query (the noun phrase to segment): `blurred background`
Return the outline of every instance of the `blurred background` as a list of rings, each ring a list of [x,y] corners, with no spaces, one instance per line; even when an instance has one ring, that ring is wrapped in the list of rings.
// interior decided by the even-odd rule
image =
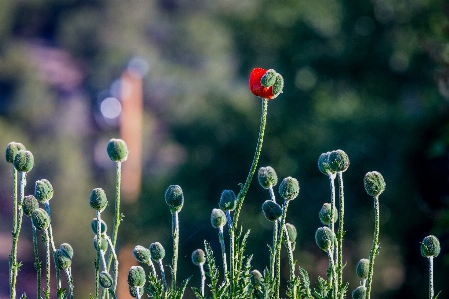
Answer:
[[[101,187],[106,191],[110,203],[104,214],[111,232],[116,169],[105,153],[109,138],[124,138],[130,147],[130,159],[123,163],[123,220],[119,233],[120,274],[119,298],[127,298],[126,274],[130,266],[136,264],[131,251],[136,244],[146,246],[158,240],[166,249],[166,272],[171,261],[171,215],[164,201],[164,190],[171,184],[181,185],[185,196],[185,205],[180,214],[180,251],[178,281],[193,276],[189,286],[199,286],[199,271],[190,261],[191,252],[208,239],[220,261],[217,231],[210,224],[210,211],[216,207],[222,190],[231,189],[237,193],[246,176],[252,160],[259,127],[260,100],[251,94],[247,86],[250,70],[255,67],[273,68],[285,77],[284,93],[269,103],[266,135],[259,166],[273,166],[280,179],[291,175],[299,180],[301,188],[299,197],[290,204],[287,221],[295,225],[299,234],[295,254],[298,264],[308,271],[313,286],[319,276],[326,276],[327,257],[314,243],[314,232],[320,225],[318,212],[324,202],[330,202],[328,179],[317,170],[317,159],[322,152],[343,148],[352,163],[344,175],[346,203],[344,258],[347,263],[344,279],[350,282],[350,292],[358,286],[355,267],[359,259],[368,257],[373,235],[373,202],[363,189],[363,175],[372,170],[382,172],[387,184],[386,192],[380,196],[381,210],[380,253],[375,262],[373,298],[425,298],[428,293],[428,261],[420,255],[419,242],[430,233],[440,238],[442,254],[435,259],[435,291],[442,291],[440,298],[449,298],[446,274],[449,269],[449,8],[447,1],[413,0],[244,0],[163,0],[99,1],[77,0],[0,1],[0,144],[5,148],[10,141],[22,142],[35,156],[35,166],[28,176],[27,194],[33,193],[35,180],[47,178],[56,190],[51,201],[53,230],[56,246],[66,241],[74,247],[73,272],[76,298],[87,298],[94,290],[94,252],[90,223],[95,214],[88,204],[92,188]],[[271,243],[272,228],[261,212],[261,203],[270,197],[254,179],[244,204],[241,218],[245,229],[251,229],[247,252],[254,255],[252,266],[262,271],[269,263],[267,244]],[[12,166],[4,161],[0,166],[0,298],[9,298],[8,269],[12,222]],[[36,298],[30,219],[24,218],[19,244],[18,260],[24,262],[18,277],[17,293]],[[283,251],[284,283],[288,279],[287,260]],[[189,288],[185,298],[194,298]]]

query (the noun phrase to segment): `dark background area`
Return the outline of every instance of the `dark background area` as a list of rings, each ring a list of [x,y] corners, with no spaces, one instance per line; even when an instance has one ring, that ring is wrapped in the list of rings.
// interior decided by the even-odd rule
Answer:
[[[414,0],[332,0],[312,1],[236,0],[214,1],[198,0],[0,1],[0,143],[5,147],[11,141],[21,141],[35,156],[35,166],[28,176],[27,194],[32,192],[34,180],[46,178],[54,185],[55,195],[51,202],[53,230],[57,244],[68,242],[74,247],[73,269],[76,298],[87,298],[94,290],[94,253],[90,223],[95,214],[88,204],[90,191],[98,186],[106,190],[111,203],[104,217],[111,224],[114,187],[114,164],[105,157],[107,140],[118,136],[118,121],[102,116],[100,105],[105,96],[116,92],[118,79],[131,61],[147,69],[144,81],[143,173],[141,194],[137,203],[123,203],[124,221],[119,230],[119,246],[124,256],[133,259],[129,247],[160,241],[167,250],[166,265],[171,261],[171,215],[164,201],[165,188],[174,183],[184,189],[185,205],[180,214],[181,236],[179,281],[193,275],[190,287],[199,285],[199,271],[190,263],[190,253],[208,239],[219,258],[217,231],[210,226],[209,216],[224,189],[239,190],[238,183],[244,183],[251,163],[259,129],[260,100],[251,94],[247,86],[249,73],[253,67],[273,68],[284,76],[284,93],[269,103],[265,140],[259,166],[273,166],[280,179],[293,175],[301,185],[300,196],[290,204],[287,221],[297,226],[299,235],[295,252],[298,264],[308,270],[313,285],[318,275],[325,276],[327,257],[314,243],[314,232],[319,225],[318,211],[330,198],[328,180],[317,168],[318,157],[323,152],[343,148],[352,163],[344,175],[346,200],[345,239],[346,280],[350,281],[350,291],[358,285],[354,269],[359,259],[368,257],[373,235],[373,205],[363,188],[363,175],[375,169],[384,175],[388,189],[380,196],[381,212],[380,253],[375,262],[373,298],[425,298],[428,293],[428,261],[420,255],[419,242],[430,233],[440,238],[442,254],[435,259],[435,290],[442,291],[440,298],[449,298],[446,274],[449,267],[449,5],[444,1]],[[253,180],[241,214],[244,229],[251,229],[248,252],[254,254],[253,267],[262,270],[268,265],[268,247],[272,232],[260,209],[261,205],[270,195]],[[12,218],[12,188],[11,165],[3,162],[0,167],[0,299],[9,298],[8,271]],[[35,297],[35,276],[29,219],[24,219],[17,258],[25,263],[19,273],[17,291]],[[189,289],[185,298],[193,298]]]

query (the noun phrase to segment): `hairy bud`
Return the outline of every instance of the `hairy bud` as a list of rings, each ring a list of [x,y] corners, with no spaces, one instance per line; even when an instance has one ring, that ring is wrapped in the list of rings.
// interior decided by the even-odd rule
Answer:
[[[383,177],[379,172],[373,171],[366,173],[366,174],[364,178],[364,186],[366,191],[368,195],[375,197],[379,195],[383,192],[384,192],[386,185]]]
[[[126,143],[121,139],[114,139],[114,138],[109,140],[107,147],[107,151],[108,155],[112,161],[118,162],[122,162],[126,161],[128,156],[128,151],[129,153]]]
[[[258,179],[259,183],[264,189],[268,189],[273,187],[277,184],[278,180],[278,179],[277,175],[275,171],[271,166],[266,166],[268,167],[260,167],[258,171]]]
[[[335,236],[333,232],[327,227],[321,227],[317,229],[315,236],[316,243],[320,249],[324,251],[328,251],[331,247],[334,241]]]
[[[425,237],[421,243],[420,244],[421,253],[423,257],[428,257],[426,258],[433,257],[437,257],[439,254],[441,250],[440,243],[437,237],[433,236],[434,235],[430,235],[426,237]]]
[[[170,209],[171,213],[173,214],[180,211],[182,209],[184,202],[184,197],[183,192],[180,186],[176,185],[171,185],[166,189],[165,196],[165,200]]]
[[[197,249],[193,251],[191,257],[193,264],[197,265],[198,266],[202,265],[206,262],[206,258],[205,253],[202,249]]]
[[[237,198],[235,194],[232,190],[224,190],[221,195],[220,199],[219,204],[220,209],[224,211],[231,211],[235,209],[237,205]]]
[[[15,156],[14,161],[14,166],[17,171],[22,172],[30,172],[34,165],[34,158],[33,154],[29,151],[25,150],[19,150]]]
[[[280,196],[286,200],[291,200],[295,199],[298,195],[300,189],[298,181],[294,178],[290,177],[286,177],[288,178],[284,178],[279,187],[279,192]]]
[[[21,143],[15,142],[10,142],[7,146],[5,152],[5,157],[7,162],[12,164],[13,163],[14,163],[15,156],[17,155],[18,151],[22,150],[26,150],[25,146]]]
[[[266,200],[262,205],[262,210],[266,219],[270,221],[275,221],[281,216],[283,212],[281,207],[276,203],[270,200]]]

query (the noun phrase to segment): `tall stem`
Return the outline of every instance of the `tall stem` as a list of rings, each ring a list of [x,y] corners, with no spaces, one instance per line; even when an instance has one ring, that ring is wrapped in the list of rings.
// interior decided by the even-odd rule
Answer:
[[[176,286],[177,266],[178,258],[178,254],[179,234],[179,227],[178,212],[175,212],[172,216],[172,228],[173,248],[172,271],[172,288],[173,290]]]
[[[339,192],[339,227],[337,237],[337,243],[338,263],[337,267],[338,273],[338,283],[340,287],[343,283],[342,280],[343,268],[343,264],[342,260],[343,254],[343,247],[344,225],[344,192],[343,179],[342,172],[338,172]],[[340,298],[343,299],[343,291],[340,295]]]
[[[160,259],[159,261],[158,259],[159,268],[160,266],[161,275],[165,291],[166,290],[168,290],[168,288],[166,280],[164,268],[162,263],[162,259]]]
[[[223,227],[221,226],[220,225],[218,236],[219,234],[219,239],[221,247],[223,264],[223,271],[224,277],[228,282],[229,278],[227,276],[227,266],[226,251],[224,237],[223,231]]]
[[[114,222],[112,238],[112,244],[115,251],[117,240],[118,234],[118,230],[122,217],[120,213],[120,199],[121,177],[121,162],[117,161],[116,164],[116,179],[115,200],[115,211]],[[112,262],[112,258],[113,258],[111,254],[109,254],[108,261],[108,266],[107,270],[109,271]]]
[[[55,267],[56,283],[57,291],[57,295],[58,299],[62,299],[63,292],[60,292],[61,286],[61,280],[59,268],[58,269],[56,260],[57,258],[55,254],[56,250],[54,243],[54,240],[52,232],[52,228],[51,224],[50,225],[48,228],[48,233],[50,244],[51,253],[52,253],[54,261]],[[49,201],[44,202],[44,206],[49,217],[51,219],[51,211],[49,203]],[[51,220],[50,219],[50,223],[51,223]]]
[[[96,238],[97,242],[95,266],[95,298],[98,299],[100,296],[100,291],[99,293],[100,288],[99,277],[100,272],[99,270],[100,266],[101,252],[101,216],[100,211],[96,210],[97,226]]]
[[[32,222],[32,227],[33,243],[34,253],[35,259],[34,266],[36,270],[37,280],[37,299],[41,298],[40,297],[41,277],[41,263],[39,259],[38,248],[37,232],[36,227],[35,227]]]
[[[17,269],[17,247],[18,239],[20,232],[18,225],[18,214],[17,216],[18,208],[17,188],[18,172],[13,165],[13,219],[12,238],[12,242],[11,253],[9,257],[9,274],[10,296],[11,299],[15,299],[16,295],[16,291],[15,287],[16,283],[17,272],[16,267]]]
[[[274,223],[273,239],[272,252],[270,262],[270,268],[271,278],[274,279],[275,269],[276,253],[276,249],[278,233],[279,221],[275,220]],[[276,203],[275,195],[272,187],[269,187],[268,189],[269,191],[271,200]]]
[[[199,265],[201,276],[201,294],[204,298],[205,284],[205,280],[206,278],[203,264],[201,264]]]
[[[45,295],[46,299],[49,299],[50,297],[50,278],[51,280],[50,271],[50,242],[49,238],[48,229],[46,229],[45,232],[46,253],[46,288]]]
[[[274,294],[276,295],[275,298],[279,298],[280,284],[280,254],[283,235],[284,230],[283,229],[279,229],[279,234],[275,250],[276,258],[276,277],[275,290]],[[280,228],[284,227],[285,223],[286,215],[289,203],[289,201],[285,200],[283,207],[283,212],[280,225]]]
[[[429,259],[429,299],[433,299],[434,298],[434,294],[433,277],[433,256],[430,256]]]
[[[66,276],[68,288],[70,290],[68,290],[71,299],[74,299],[74,291],[73,278],[71,274],[71,268],[69,267],[68,269],[64,270]]]
[[[327,253],[328,253],[329,263],[330,261],[330,266],[332,270],[332,277],[334,285],[334,289],[333,296],[334,299],[337,299],[338,295],[338,288],[336,271],[333,256],[334,255],[332,251],[329,249]]]
[[[370,252],[369,263],[369,270],[367,282],[367,288],[366,295],[367,293],[366,299],[370,299],[370,294],[372,285],[373,269],[375,256],[378,254],[379,246],[378,242],[379,234],[380,219],[379,218],[379,203],[378,196],[375,196],[374,199],[375,221],[374,237],[373,242],[372,248]]]

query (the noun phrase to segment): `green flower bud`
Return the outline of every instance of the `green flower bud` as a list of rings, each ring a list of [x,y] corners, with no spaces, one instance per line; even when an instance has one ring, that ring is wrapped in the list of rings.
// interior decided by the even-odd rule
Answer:
[[[41,208],[36,208],[32,213],[32,217],[31,215],[33,225],[35,226],[37,230],[45,230],[49,227],[50,223],[50,218],[46,211],[45,210]]]
[[[15,157],[17,154],[19,150],[26,150],[25,146],[21,143],[15,142],[10,142],[7,146],[5,152],[5,157],[7,162],[12,164],[13,162],[14,164]]]
[[[211,223],[214,228],[217,228],[222,227],[227,223],[227,219],[225,213],[220,209],[213,209],[211,215]]]
[[[171,213],[179,212],[182,208],[183,207],[184,199],[183,192],[180,186],[176,185],[172,185],[167,188],[167,189],[165,193],[165,200],[170,209]]]
[[[277,184],[278,180],[277,174],[273,168],[269,166],[265,167],[260,167],[258,171],[258,179],[259,183],[263,188],[267,189],[271,188]]]
[[[100,249],[102,252],[106,252],[108,248],[108,243],[106,239],[104,238],[100,238],[101,242],[100,243]],[[94,242],[93,240],[94,245],[94,249],[97,250],[98,250],[98,239],[96,234],[94,237]]]
[[[139,296],[141,299],[144,293],[144,288],[142,287],[135,287],[129,286],[129,290],[130,294],[133,298],[137,298],[137,291],[139,294]]]
[[[334,233],[327,227],[321,227],[317,229],[315,236],[316,243],[320,249],[324,251],[328,251],[331,247],[334,241]]]
[[[290,224],[291,223],[286,223],[285,226],[286,227],[288,240],[291,242],[295,242],[297,237],[297,231],[294,225]]]
[[[262,284],[263,282],[263,277],[259,270],[255,270],[257,269],[251,271],[252,277],[251,279],[254,286],[258,286]]]
[[[145,272],[143,268],[139,266],[132,266],[129,271],[128,276],[128,285],[132,287],[143,287],[146,281]]]
[[[66,243],[62,243],[59,248],[65,256],[66,256],[71,259],[73,258],[73,249],[70,244]]]
[[[224,190],[221,195],[220,199],[219,204],[220,209],[224,211],[231,211],[235,209],[237,205],[237,198],[235,194],[232,190]]]
[[[275,70],[271,69],[268,69],[262,77],[260,82],[262,86],[266,87],[270,87],[273,86],[276,80],[276,76],[277,74]]]
[[[366,287],[362,286],[358,286],[352,293],[352,298],[355,299],[365,299],[366,293]]]
[[[441,249],[440,244],[438,238],[432,235],[428,235],[430,236],[425,237],[421,243],[420,244],[421,253],[423,257],[428,257],[426,258],[433,257],[437,257],[439,254]]]
[[[369,260],[367,259],[361,259],[358,263],[356,269],[356,273],[358,277],[362,279],[366,279],[368,278],[369,270]]]
[[[300,187],[298,181],[294,178],[290,177],[286,177],[281,183],[279,187],[279,193],[283,199],[288,200],[292,200],[296,198],[298,196]]]
[[[193,264],[197,265],[198,266],[202,265],[206,262],[206,258],[205,253],[202,249],[198,249],[194,250],[191,256],[191,257]]]
[[[329,166],[333,172],[342,172],[346,171],[349,166],[350,163],[348,155],[342,150],[339,149],[331,152],[328,158]]]
[[[29,217],[32,215],[33,211],[39,208],[39,204],[36,198],[32,195],[27,195],[29,196],[25,196],[22,203],[23,213]]]
[[[110,288],[113,284],[113,280],[111,276],[108,272],[104,271],[102,271],[99,276],[99,280],[100,284],[103,288]]]
[[[100,220],[100,234],[102,235],[106,233],[107,231],[107,224],[102,220]],[[98,220],[96,218],[93,218],[92,222],[91,220],[91,228],[94,234],[97,234],[97,226]]]
[[[333,174],[334,173],[329,164],[329,160],[330,152],[325,152],[327,153],[323,153],[319,156],[318,163],[318,169],[324,174],[329,176]]]
[[[107,152],[111,160],[117,162],[122,162],[126,161],[128,156],[128,151],[129,153],[126,143],[121,139],[114,139],[114,138],[109,140],[107,147]]]
[[[71,266],[72,260],[68,257],[66,255],[61,249],[57,249],[55,252],[55,261],[57,268],[61,270],[65,270],[69,268]]]
[[[266,219],[273,222],[277,220],[282,214],[283,212],[281,207],[276,203],[270,200],[266,200],[262,205],[262,210]]]
[[[375,197],[381,194],[385,189],[386,185],[383,177],[379,172],[373,171],[366,173],[366,174],[364,178],[364,186],[366,191],[368,195]]]
[[[53,196],[54,191],[52,186],[50,182],[46,179],[41,179],[43,180],[38,180],[35,182],[35,186],[34,195],[36,198],[40,203],[44,203],[51,199]]]
[[[272,90],[274,95],[272,99],[273,99],[279,95],[281,93],[282,93],[284,85],[284,81],[283,77],[279,74],[276,75],[275,83],[273,84],[273,88]]]
[[[16,155],[14,159],[14,166],[17,171],[22,172],[28,172],[33,168],[34,164],[34,158],[33,154],[29,151],[25,150],[19,150]]]
[[[319,217],[322,224],[329,226],[330,225],[331,213],[331,204],[329,203],[324,203],[319,213]],[[334,207],[333,212],[333,223],[335,223],[337,221],[338,217],[338,212],[336,208],[337,207]]]
[[[149,249],[144,247],[140,245],[136,245],[134,249],[133,250],[133,254],[137,261],[144,264],[149,264],[150,262],[151,254]]]
[[[104,190],[100,188],[96,188],[91,192],[90,199],[90,206],[94,209],[101,212],[105,209],[108,203]]]
[[[154,242],[156,243],[152,243],[149,248],[151,256],[151,257],[154,261],[158,261],[163,259],[165,256],[165,250],[162,245],[158,242]]]

